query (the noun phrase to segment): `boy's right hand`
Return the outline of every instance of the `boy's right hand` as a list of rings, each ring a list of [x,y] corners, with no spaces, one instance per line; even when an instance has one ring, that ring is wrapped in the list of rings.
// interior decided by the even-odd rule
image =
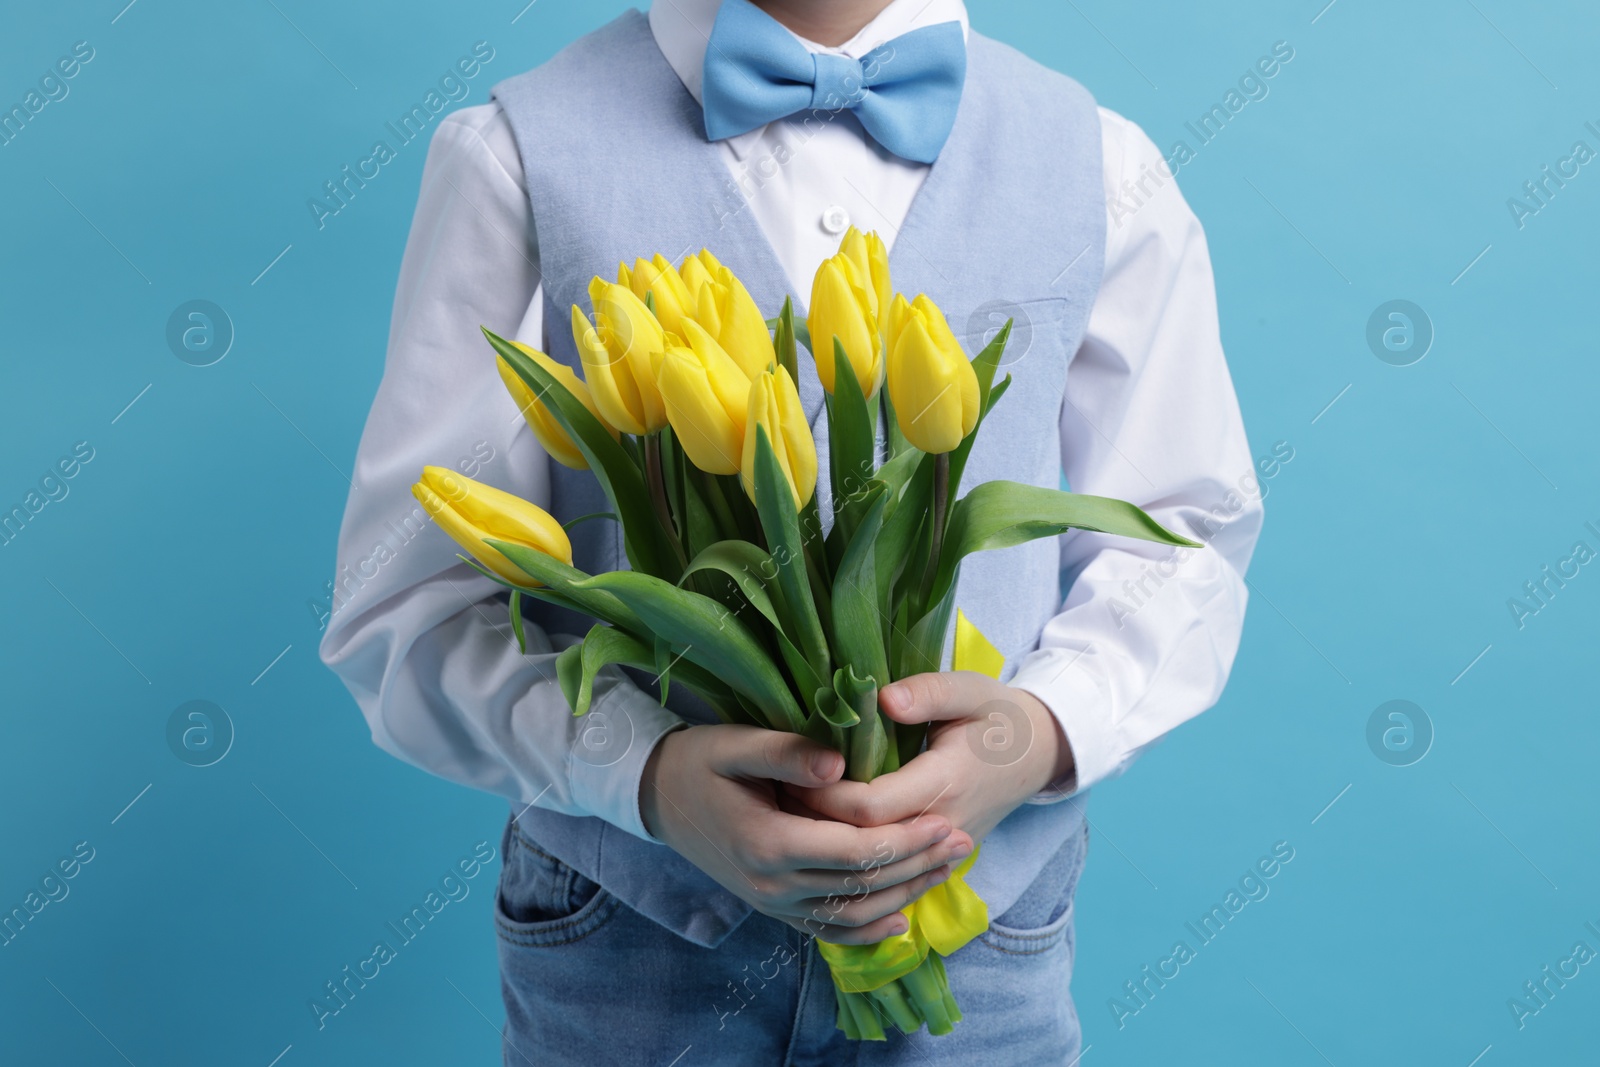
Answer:
[[[641,813],[647,830],[757,910],[831,943],[870,944],[905,931],[907,919],[898,910],[947,877],[950,866],[972,852],[972,839],[941,816],[923,815],[901,823],[865,828],[793,811],[793,802],[780,798],[781,782],[814,789],[840,780],[845,766],[840,754],[798,735],[741,725],[702,725],[668,733],[646,763],[640,790]]]

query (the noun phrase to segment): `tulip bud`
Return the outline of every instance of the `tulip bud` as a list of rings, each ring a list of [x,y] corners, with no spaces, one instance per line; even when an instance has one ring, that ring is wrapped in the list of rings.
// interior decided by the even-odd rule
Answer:
[[[863,234],[852,225],[847,230],[841,242],[839,253],[847,256],[856,267],[872,298],[880,330],[886,331],[891,297],[891,286],[887,251],[876,231]]]
[[[679,274],[690,294],[697,294],[701,287],[715,280],[716,270],[722,266],[709,251],[702,249],[701,252],[687,258],[679,269]]]
[[[551,457],[565,466],[575,469],[588,469],[588,463],[581,451],[545,403],[502,357],[497,357],[497,368],[503,382],[536,438]],[[571,369],[546,355],[518,342],[512,342],[514,346],[534,361],[570,392],[617,438],[618,432],[608,424],[600,413],[588,388]]]
[[[571,565],[572,547],[563,527],[543,509],[514,495],[476,481],[447,468],[425,466],[421,480],[413,486],[413,494],[442,529],[489,570],[517,586],[539,585],[504,555],[486,543],[487,538],[524,546]]]
[[[693,318],[710,333],[748,376],[753,377],[767,369],[775,357],[771,333],[756,303],[736,276],[708,251],[703,250],[685,261],[681,275],[693,298]]]
[[[938,307],[923,294],[910,303],[897,294],[890,309],[887,369],[889,395],[902,433],[916,448],[933,455],[954,450],[976,425],[981,394],[976,374]]]
[[[669,345],[658,370],[658,383],[675,436],[694,465],[707,473],[725,475],[739,472],[750,392],[750,379],[701,325],[691,319],[683,320],[689,346]]]
[[[588,384],[598,409],[608,424],[632,435],[658,431],[666,424],[665,412],[654,379],[654,366],[667,342],[661,325],[636,294],[621,284],[608,283],[597,276],[590,285],[590,294],[595,313],[592,326],[575,304],[572,308],[572,330]]]
[[[668,332],[682,333],[682,319],[692,312],[694,304],[690,290],[677,270],[659,253],[650,261],[637,258],[631,271],[624,265],[619,265],[619,283],[628,288],[643,302],[647,293],[652,295],[655,316]]]
[[[842,252],[822,262],[815,276],[807,321],[817,373],[823,387],[831,394],[834,390],[835,355],[833,343],[836,337],[842,345],[865,396],[871,400],[881,383],[883,368],[883,342],[876,299],[869,286],[870,278],[864,277],[851,257]]]
[[[740,467],[744,489],[751,499],[755,499],[755,467],[758,427],[764,429],[793,495],[797,510],[804,507],[811,499],[815,489],[818,470],[815,445],[795,384],[784,367],[779,366],[756,377],[751,383]]]

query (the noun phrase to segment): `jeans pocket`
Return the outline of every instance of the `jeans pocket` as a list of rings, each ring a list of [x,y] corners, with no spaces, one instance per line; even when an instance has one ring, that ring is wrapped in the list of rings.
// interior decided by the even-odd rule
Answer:
[[[1046,952],[1066,942],[1071,952],[1073,938],[1074,896],[1085,860],[1087,843],[1087,823],[1071,835],[1032,883],[1005,913],[991,920],[989,928],[980,938],[993,949],[1012,955],[1033,955]]]
[[[506,830],[501,874],[496,894],[495,913],[497,931],[504,942],[523,947],[553,946],[577,941],[594,932],[613,916],[621,903],[598,884],[531,842],[513,822]]]

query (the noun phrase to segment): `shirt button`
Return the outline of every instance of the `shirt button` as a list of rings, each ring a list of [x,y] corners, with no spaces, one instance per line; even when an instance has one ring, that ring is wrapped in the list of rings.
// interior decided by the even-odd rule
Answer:
[[[850,219],[848,213],[842,206],[832,205],[825,209],[821,217],[821,226],[828,234],[837,236],[845,231],[850,224]]]

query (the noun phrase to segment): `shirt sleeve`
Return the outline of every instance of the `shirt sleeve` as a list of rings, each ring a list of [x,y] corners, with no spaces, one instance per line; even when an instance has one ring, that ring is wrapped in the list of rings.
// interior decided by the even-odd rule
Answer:
[[[1063,536],[1063,580],[1071,583],[1061,611],[1043,629],[1039,647],[1021,663],[1010,684],[1036,695],[1058,717],[1076,764],[1070,776],[1032,799],[1037,803],[1061,800],[1125,771],[1138,755],[1175,727],[1210,707],[1220,697],[1239,644],[1247,597],[1244,575],[1263,521],[1262,494],[1220,340],[1215,290],[1205,235],[1155,146],[1133,123],[1102,110],[1108,226],[1105,274],[1082,346],[1069,366],[1060,429],[1063,470],[1072,491],[1132,500],[1168,528],[1204,544],[1200,549],[1175,548],[1081,531]]]
[[[409,493],[424,465],[446,466],[547,507],[550,493],[549,460],[503,387],[479,325],[543,348],[543,317],[536,240],[510,125],[496,104],[459,110],[441,122],[432,138],[398,283],[384,373],[362,436],[339,540],[333,606],[319,653],[353,693],[379,746],[399,758],[453,781],[563,813],[598,816],[648,841],[637,801],[643,767],[658,740],[683,722],[613,668],[597,679],[593,709],[582,719],[572,716],[554,675],[554,656],[580,638],[526,627],[528,654],[517,650],[503,589],[457,560],[457,547],[432,521]],[[623,753],[584,744],[602,724],[607,739],[628,738]]]

